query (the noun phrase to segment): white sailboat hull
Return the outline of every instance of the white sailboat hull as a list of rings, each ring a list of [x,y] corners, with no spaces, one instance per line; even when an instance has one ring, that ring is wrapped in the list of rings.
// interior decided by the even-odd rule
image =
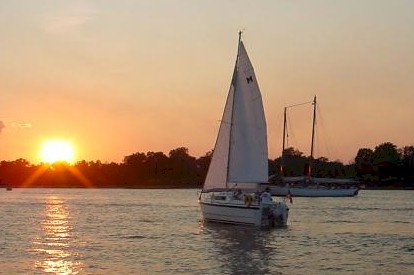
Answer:
[[[261,214],[260,207],[256,206],[252,207],[241,206],[226,204],[214,204],[210,203],[200,202],[200,205],[204,220],[220,222],[226,223],[239,224],[253,225],[260,226],[261,220]]]
[[[287,225],[289,207],[285,203],[281,202],[275,202],[271,201],[265,202],[259,202],[259,200],[255,200],[250,203],[245,203],[245,200],[238,199],[234,199],[227,194],[221,197],[224,199],[215,199],[208,195],[200,198],[200,206],[204,221],[209,221],[234,224],[239,224],[266,227],[282,227]]]
[[[352,197],[358,195],[358,188],[336,188],[332,189],[324,188],[320,188],[298,187],[290,187],[274,186],[270,186],[270,193],[274,196],[287,196],[289,192],[292,197]]]

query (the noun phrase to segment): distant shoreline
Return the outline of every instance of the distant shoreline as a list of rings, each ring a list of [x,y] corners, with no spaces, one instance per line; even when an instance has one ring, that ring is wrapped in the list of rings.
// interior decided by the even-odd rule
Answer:
[[[117,186],[111,187],[91,187],[69,186],[57,186],[53,187],[47,186],[43,187],[39,186],[30,186],[26,187],[13,187],[13,189],[27,188],[28,189],[184,189],[182,190],[189,189],[197,189],[201,190],[203,188],[199,187],[188,187],[168,186],[153,186],[131,187],[115,187]],[[371,191],[375,190],[394,191],[414,191],[414,187],[390,187],[386,186],[388,187],[370,187],[362,188],[359,190],[364,190]],[[7,188],[2,186],[0,188],[5,189]]]

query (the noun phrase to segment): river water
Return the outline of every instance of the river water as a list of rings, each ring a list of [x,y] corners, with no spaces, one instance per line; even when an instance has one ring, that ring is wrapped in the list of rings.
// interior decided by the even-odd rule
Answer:
[[[290,208],[290,216],[287,228],[264,230],[249,227],[203,223],[197,201],[197,190],[58,189],[23,189],[0,190],[0,274],[250,274],[414,274],[414,191],[363,191],[355,198],[294,198]]]

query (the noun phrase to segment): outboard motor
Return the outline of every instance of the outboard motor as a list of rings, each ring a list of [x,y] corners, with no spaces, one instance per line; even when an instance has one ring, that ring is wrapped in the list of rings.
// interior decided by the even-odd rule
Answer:
[[[289,209],[286,204],[282,203],[278,203],[273,209],[273,213],[275,225],[278,226],[287,226],[288,214]]]

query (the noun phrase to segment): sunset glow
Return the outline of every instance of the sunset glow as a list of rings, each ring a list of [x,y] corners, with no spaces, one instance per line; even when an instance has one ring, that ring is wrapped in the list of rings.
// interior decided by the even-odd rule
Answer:
[[[48,140],[43,143],[41,149],[40,153],[40,157],[43,162],[52,163],[59,161],[64,161],[70,163],[74,162],[74,149],[71,143],[67,141],[59,140]]]
[[[309,101],[316,95],[320,112],[317,116],[314,156],[351,163],[360,148],[374,148],[387,140],[400,147],[414,145],[414,127],[408,127],[412,124],[414,95],[412,48],[414,44],[414,15],[414,1],[261,1],[257,5],[244,0],[235,6],[233,2],[197,1],[45,1],[0,1],[1,38],[0,75],[3,96],[0,101],[0,142],[1,160],[27,159],[31,164],[39,161],[39,145],[44,138],[67,137],[76,142],[76,160],[122,163],[125,156],[138,152],[167,152],[178,147],[187,147],[191,156],[200,157],[213,149],[236,56],[235,50],[240,29],[260,84],[266,116],[269,158],[274,159],[282,155],[283,111],[285,107]],[[289,111],[289,145],[309,156],[313,109],[306,105]]]

